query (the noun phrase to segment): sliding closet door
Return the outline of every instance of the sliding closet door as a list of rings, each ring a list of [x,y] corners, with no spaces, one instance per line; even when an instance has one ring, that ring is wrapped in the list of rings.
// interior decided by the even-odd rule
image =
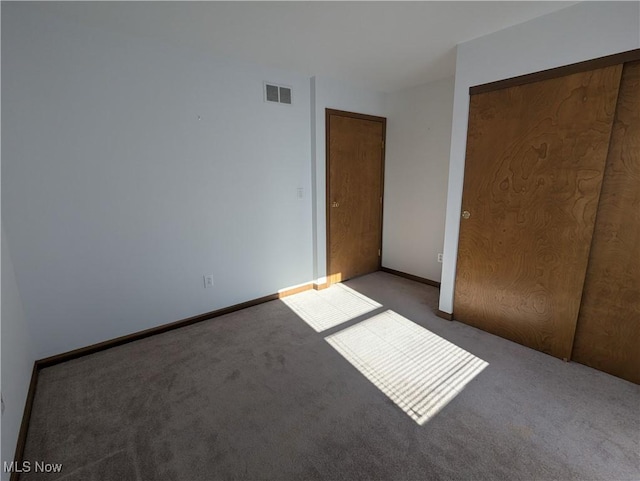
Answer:
[[[640,384],[640,61],[624,66],[608,158],[603,183],[575,339],[573,355],[574,360]]]
[[[560,358],[570,357],[617,97],[622,67],[619,65],[471,96],[454,306],[454,316],[458,320]]]

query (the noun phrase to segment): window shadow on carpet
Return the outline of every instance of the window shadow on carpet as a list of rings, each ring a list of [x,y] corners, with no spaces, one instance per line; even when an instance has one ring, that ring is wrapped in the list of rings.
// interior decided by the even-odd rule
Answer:
[[[319,291],[310,290],[288,297],[282,298],[281,301],[291,309],[296,315],[302,319],[317,332],[321,332],[344,323],[382,307],[379,303],[342,284],[335,284],[330,288]]]
[[[326,341],[354,367],[419,425],[423,425],[439,412],[452,400],[481,372],[487,367],[488,363],[392,310],[381,310],[381,304],[342,284],[336,284],[322,291],[308,291],[281,300],[294,312],[318,333],[340,326],[325,337]],[[360,319],[354,324],[346,324],[356,318]]]

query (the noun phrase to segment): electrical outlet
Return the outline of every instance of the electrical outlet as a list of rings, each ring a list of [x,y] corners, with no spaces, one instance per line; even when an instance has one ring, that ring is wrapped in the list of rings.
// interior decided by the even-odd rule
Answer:
[[[304,189],[302,187],[298,187],[300,188],[297,188],[297,199],[303,199],[304,195]]]
[[[2,396],[0,394],[1,409],[1,413],[3,414],[5,409],[5,406],[4,401]]]
[[[207,288],[212,288],[214,285],[213,279],[213,275],[205,275],[204,278],[204,287]]]
[[[443,255],[442,253],[438,253],[437,256],[437,262],[442,263],[443,261]]]

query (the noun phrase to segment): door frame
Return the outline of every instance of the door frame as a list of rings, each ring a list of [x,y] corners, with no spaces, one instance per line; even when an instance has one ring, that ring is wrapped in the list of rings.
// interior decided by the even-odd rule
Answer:
[[[331,256],[330,251],[331,244],[330,231],[331,210],[330,205],[330,118],[332,115],[382,123],[381,169],[381,176],[380,181],[382,202],[380,208],[380,229],[379,236],[380,254],[378,257],[378,271],[382,266],[383,217],[384,205],[384,188],[385,166],[386,140],[386,118],[382,117],[334,109],[325,108],[325,155],[326,159],[325,164],[325,208],[326,216],[325,221],[326,243],[326,282],[324,287],[329,287],[332,283],[332,275],[330,271]]]

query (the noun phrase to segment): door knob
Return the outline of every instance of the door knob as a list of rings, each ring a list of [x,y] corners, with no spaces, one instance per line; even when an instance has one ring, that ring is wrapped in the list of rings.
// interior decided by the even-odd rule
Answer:
[[[335,202],[332,202],[331,206],[334,208],[340,207],[339,206],[339,202],[333,201]]]
[[[462,213],[462,218],[466,220],[467,219],[469,219],[471,215],[469,211],[465,210]]]

